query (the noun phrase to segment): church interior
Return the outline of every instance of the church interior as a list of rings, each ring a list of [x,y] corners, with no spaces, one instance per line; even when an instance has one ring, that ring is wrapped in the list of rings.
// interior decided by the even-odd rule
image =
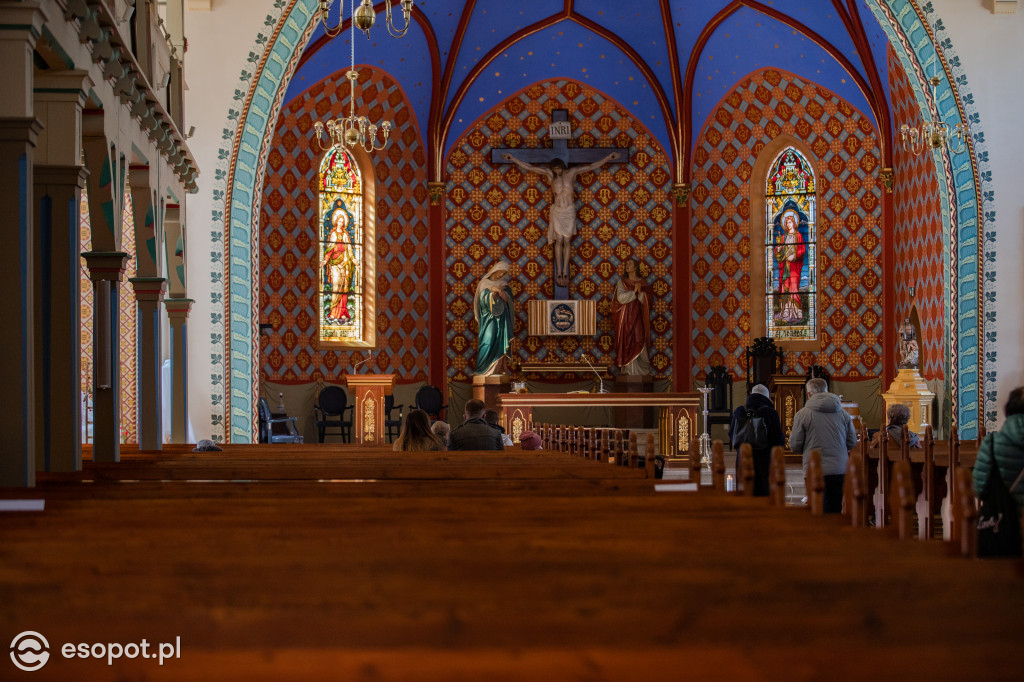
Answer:
[[[11,0],[0,3],[4,93],[0,103],[0,213],[7,223],[0,370],[11,422],[0,445],[0,616],[16,667],[63,679],[557,679],[838,679],[1013,678],[1020,673],[1002,653],[1022,624],[1021,560],[976,561],[969,475],[986,435],[1000,430],[1011,391],[1024,383],[1024,267],[1024,180],[1015,78],[1024,68],[1024,11],[1019,0],[554,0]],[[763,383],[787,438],[813,377],[824,378],[857,428],[842,516],[815,513],[818,489],[802,452],[780,452],[771,503],[749,496],[746,466],[729,444],[731,414]],[[512,444],[502,453],[393,453],[392,444],[414,407],[458,428],[474,399],[494,409]],[[867,440],[901,404],[924,448]],[[122,655],[129,641],[176,642],[172,661]],[[101,641],[118,660],[62,654],[61,644]],[[48,638],[49,658],[20,658],[19,633]],[[541,451],[520,449],[527,430],[541,435]]]

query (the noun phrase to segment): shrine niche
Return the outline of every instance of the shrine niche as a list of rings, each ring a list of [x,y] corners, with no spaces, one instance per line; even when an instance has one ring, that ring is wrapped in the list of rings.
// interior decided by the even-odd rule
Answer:
[[[447,196],[446,227],[448,376],[451,380],[468,382],[473,371],[477,329],[472,310],[475,286],[495,259],[502,257],[510,263],[510,287],[517,303],[510,354],[525,367],[577,363],[585,353],[594,366],[616,365],[612,316],[615,286],[626,260],[636,260],[638,273],[649,282],[653,296],[650,307],[650,372],[657,378],[671,377],[673,327],[671,320],[673,292],[669,283],[673,266],[671,177],[668,156],[650,132],[626,108],[590,86],[566,79],[531,84],[485,114],[454,142],[446,161],[450,181]],[[530,333],[528,300],[559,300],[555,279],[555,253],[547,236],[553,195],[549,186],[512,163],[494,163],[490,157],[495,149],[553,148],[547,127],[554,109],[567,109],[572,135],[568,149],[612,150],[629,150],[627,162],[581,173],[575,178],[576,233],[567,270],[571,298],[580,302],[579,323],[588,322],[590,304],[597,310],[595,335],[535,335]],[[524,379],[550,381],[580,381],[576,372],[524,372]]]

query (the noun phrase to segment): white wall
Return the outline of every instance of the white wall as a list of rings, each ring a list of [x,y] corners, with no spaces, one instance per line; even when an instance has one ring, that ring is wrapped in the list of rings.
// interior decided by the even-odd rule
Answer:
[[[997,245],[997,338],[1000,424],[1002,420],[1002,406],[1012,388],[1024,384],[1024,234],[1024,135],[1020,128],[1020,112],[1024,110],[1024,91],[1021,87],[1021,78],[1024,73],[1024,7],[1015,15],[993,15],[984,0],[932,0],[960,58],[979,112],[989,154],[995,194]],[[986,230],[993,230],[993,225],[985,225]]]
[[[223,372],[223,367],[211,367],[210,321],[212,312],[223,313],[223,306],[213,307],[210,298],[213,288],[208,274],[211,262],[209,231],[223,231],[223,224],[212,224],[214,173],[218,166],[217,153],[222,144],[222,131],[228,124],[228,112],[234,105],[233,97],[248,56],[259,33],[266,30],[264,21],[275,0],[214,0],[211,11],[187,11],[185,17],[185,30],[188,42],[185,67],[186,93],[185,130],[192,124],[197,130],[188,144],[200,168],[199,192],[186,198],[188,296],[195,300],[189,319],[189,412],[195,439],[210,438],[210,374]]]

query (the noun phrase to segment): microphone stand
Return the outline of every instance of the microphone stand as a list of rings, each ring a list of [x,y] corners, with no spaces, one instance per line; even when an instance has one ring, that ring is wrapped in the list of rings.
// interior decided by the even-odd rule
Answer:
[[[369,356],[352,366],[352,371],[354,374],[356,369],[369,361],[375,356],[371,349]]]
[[[581,355],[581,357],[584,361],[591,369],[597,376],[599,380],[599,393],[606,393],[609,392],[605,390],[603,383],[603,377],[590,362],[587,358],[585,354]]]

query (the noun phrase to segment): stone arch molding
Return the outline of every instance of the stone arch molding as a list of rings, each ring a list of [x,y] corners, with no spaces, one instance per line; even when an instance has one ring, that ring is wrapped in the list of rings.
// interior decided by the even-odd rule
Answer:
[[[210,281],[212,285],[210,321],[211,404],[209,427],[214,441],[251,442],[255,433],[255,400],[258,388],[257,300],[255,289],[258,277],[255,254],[256,224],[270,138],[288,83],[316,25],[318,0],[277,0],[265,20],[266,31],[256,37],[226,117],[213,190]],[[995,215],[982,207],[993,199],[983,132],[958,58],[940,25],[939,32],[947,77],[937,95],[942,120],[970,119],[974,139],[972,148],[963,154],[948,156],[938,177],[946,177],[956,204],[950,215],[955,247],[951,252],[950,274],[953,287],[952,400],[961,438],[975,438],[981,418],[993,425],[995,421],[995,353],[984,348],[994,344],[995,300],[994,232],[983,230],[983,222],[995,222]],[[863,0],[882,26],[908,74],[919,102],[927,101],[922,68],[934,54],[934,44],[916,0]],[[963,101],[967,109],[960,111],[956,102]],[[931,2],[924,8],[932,13]]]

